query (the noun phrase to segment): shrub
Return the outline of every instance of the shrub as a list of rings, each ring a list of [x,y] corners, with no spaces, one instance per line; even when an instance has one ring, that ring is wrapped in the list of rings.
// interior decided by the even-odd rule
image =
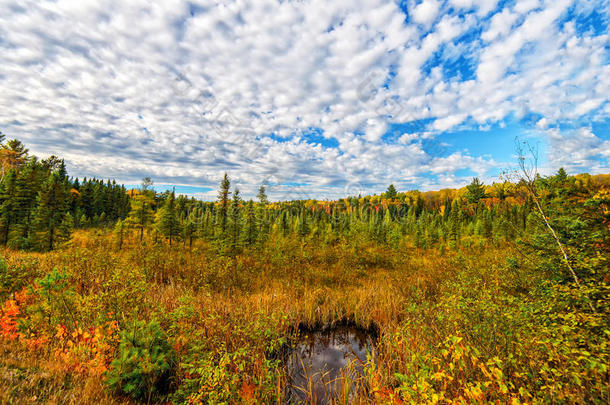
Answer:
[[[122,331],[120,340],[119,349],[115,358],[111,364],[111,368],[107,375],[107,382],[113,390],[126,394],[135,399],[144,400],[150,403],[152,397],[168,393],[175,372],[176,364],[175,354],[164,332],[156,321],[146,322],[135,322],[133,329]]]

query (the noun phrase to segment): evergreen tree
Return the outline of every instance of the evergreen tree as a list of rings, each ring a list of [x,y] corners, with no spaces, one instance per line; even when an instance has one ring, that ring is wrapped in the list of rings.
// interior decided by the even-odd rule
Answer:
[[[308,235],[310,231],[309,226],[308,219],[306,213],[306,209],[302,208],[298,219],[297,226],[297,235],[302,238],[303,238]]]
[[[483,185],[479,180],[479,179],[475,177],[470,184],[466,187],[467,189],[466,198],[468,202],[474,204],[478,203],[481,199],[485,197],[485,189]]]
[[[187,240],[189,244],[189,249],[192,248],[194,238],[196,237],[197,228],[195,218],[194,220],[194,215],[189,215],[186,219],[183,227],[184,231],[184,238],[185,244]]]
[[[269,202],[266,194],[266,190],[264,186],[261,185],[258,192],[257,197],[259,201],[259,204],[263,205],[261,206],[266,206]]]
[[[460,223],[459,214],[460,208],[456,200],[454,200],[451,210],[449,221],[449,238],[453,244],[458,244],[460,237]]]
[[[228,177],[227,173],[225,173],[220,185],[220,190],[218,196],[218,201],[219,205],[218,212],[218,221],[220,228],[220,235],[222,239],[226,236],[228,213],[229,209],[230,187],[230,181]]]
[[[145,193],[141,193],[134,195],[131,200],[131,210],[128,216],[127,221],[128,225],[138,230],[140,236],[139,238],[141,243],[143,241],[144,231],[153,220],[152,202],[151,198]]]
[[[41,250],[53,250],[57,244],[69,238],[72,223],[69,214],[69,192],[67,183],[61,180],[61,175],[57,172],[53,172],[44,183],[38,197],[38,206],[35,217],[35,243]]]
[[[160,234],[169,239],[169,245],[171,246],[174,239],[179,235],[180,229],[180,223],[177,217],[176,212],[175,192],[172,191],[168,199],[159,212],[157,224],[157,230]]]
[[[256,221],[258,221],[258,236],[263,242],[269,232],[269,227],[270,223],[268,214],[267,210],[267,206],[269,203],[266,193],[265,187],[261,185],[259,189],[257,197],[259,201],[256,216]]]
[[[245,242],[247,246],[250,246],[256,242],[258,229],[257,228],[256,220],[256,216],[254,208],[254,204],[252,200],[249,200],[246,207],[246,225]]]
[[[17,175],[15,169],[10,169],[3,182],[0,188],[0,224],[2,231],[2,244],[7,245],[9,238],[9,234],[12,226],[15,224],[18,212],[18,207],[16,197],[16,189]]]
[[[240,205],[241,199],[239,195],[239,191],[237,188],[234,190],[230,213],[230,245],[229,245],[231,254],[233,255],[237,253],[239,246],[239,241],[241,229],[240,216]]]
[[[390,184],[385,194],[385,198],[389,199],[393,199],[397,197],[397,191],[394,185],[392,184]]]
[[[125,221],[119,219],[116,223],[114,229],[114,234],[116,238],[118,245],[118,249],[121,250],[123,245],[126,226],[125,225]]]
[[[28,163],[22,168],[18,175],[15,190],[15,196],[17,208],[17,219],[19,231],[19,236],[21,240],[19,246],[24,246],[30,235],[32,224],[34,211],[36,207],[38,192],[40,188],[42,176],[42,169],[39,163],[36,159],[30,159]]]

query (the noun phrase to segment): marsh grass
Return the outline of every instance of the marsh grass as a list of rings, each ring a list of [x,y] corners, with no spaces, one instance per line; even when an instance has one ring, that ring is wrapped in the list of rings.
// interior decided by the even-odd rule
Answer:
[[[361,376],[351,367],[342,370],[343,389],[331,403],[477,402],[607,402],[608,398],[608,346],[602,330],[608,330],[606,313],[594,314],[562,304],[573,291],[567,286],[550,285],[534,264],[522,259],[513,245],[500,243],[440,250],[404,246],[398,250],[362,240],[324,244],[279,237],[268,240],[266,247],[248,249],[234,258],[221,257],[206,242],[196,241],[192,247],[159,245],[148,239],[141,246],[136,238],[127,238],[119,252],[110,234],[79,230],[65,248],[44,254],[2,251],[5,262],[19,280],[2,291],[4,301],[23,293],[28,298],[19,304],[19,339],[0,338],[0,395],[3,402],[98,403],[129,403],[126,397],[113,396],[104,386],[105,372],[94,371],[84,340],[56,337],[59,324],[71,333],[98,329],[107,350],[100,359],[106,369],[116,354],[118,334],[138,320],[156,320],[168,336],[178,363],[165,403],[286,403],[286,371],[278,353],[298,329],[347,321],[364,329],[376,324],[379,339],[373,360],[368,361]],[[52,296],[44,306],[39,280],[55,270],[67,276],[67,289]],[[78,365],[53,359],[57,350],[78,361]],[[45,341],[41,349],[31,348],[34,339]],[[315,403],[309,382],[306,403]],[[69,289],[69,300],[55,304]],[[66,321],[66,305],[75,323]],[[111,322],[117,330],[103,329]]]

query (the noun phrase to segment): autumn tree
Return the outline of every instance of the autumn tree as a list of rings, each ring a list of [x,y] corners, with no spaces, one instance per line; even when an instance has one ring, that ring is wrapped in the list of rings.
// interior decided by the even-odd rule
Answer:
[[[12,167],[16,169],[22,166],[26,162],[28,155],[28,150],[19,140],[13,139],[6,142],[8,143],[0,145],[0,182]]]
[[[145,230],[153,220],[152,200],[148,193],[141,192],[131,197],[131,209],[127,219],[127,224],[131,227],[136,229],[139,233],[140,242],[144,241],[143,240]]]

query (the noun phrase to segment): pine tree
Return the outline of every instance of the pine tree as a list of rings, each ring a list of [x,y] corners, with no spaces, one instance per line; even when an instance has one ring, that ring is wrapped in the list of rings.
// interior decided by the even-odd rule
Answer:
[[[220,190],[218,196],[219,207],[218,210],[218,222],[220,226],[220,235],[223,239],[226,235],[228,218],[230,191],[230,181],[228,177],[227,173],[225,173],[220,185]]]
[[[69,192],[67,183],[61,180],[61,175],[57,172],[53,172],[47,179],[43,185],[38,198],[38,206],[35,217],[35,240],[38,247],[43,250],[53,250],[57,244],[69,238],[72,224],[69,214]]]
[[[26,163],[28,154],[28,149],[19,141],[15,139],[11,139],[7,143],[0,146],[0,162],[1,176],[0,181],[2,181],[11,168],[17,169]]]
[[[15,169],[10,169],[3,182],[0,187],[0,223],[2,231],[2,241],[3,245],[7,245],[11,228],[15,223],[17,218],[18,208],[16,197],[16,187],[17,175]]]
[[[266,206],[269,202],[266,194],[266,190],[264,186],[261,185],[258,192],[257,197],[259,199],[259,203],[263,206]]]
[[[290,225],[289,221],[288,214],[285,210],[282,210],[280,216],[280,226],[282,234],[282,236],[286,236],[288,233],[290,229]]]
[[[305,208],[302,208],[298,219],[297,226],[297,235],[302,238],[303,238],[309,234],[310,230]]]
[[[153,217],[152,204],[151,198],[145,193],[135,194],[131,199],[131,210],[127,218],[128,225],[138,230],[140,236],[139,238],[141,243],[143,241],[144,231],[152,221]]]
[[[174,239],[179,235],[180,229],[180,223],[177,217],[176,212],[175,192],[172,191],[168,199],[159,212],[157,224],[157,230],[160,234],[169,239],[169,245],[171,246]]]
[[[268,215],[267,206],[269,203],[266,193],[265,187],[261,185],[259,189],[257,197],[259,201],[256,216],[256,221],[258,221],[259,228],[258,231],[258,236],[262,242],[264,241],[269,233],[270,221]]]
[[[125,225],[125,221],[119,219],[116,223],[114,229],[114,234],[117,240],[118,245],[118,249],[121,250],[123,245],[124,239],[125,230],[126,226]]]
[[[189,249],[191,249],[193,244],[193,241],[196,236],[197,231],[196,220],[194,219],[194,215],[189,215],[186,219],[183,227],[184,231],[184,238],[185,244],[187,240],[189,244]]]
[[[234,190],[230,213],[230,243],[229,245],[231,254],[234,255],[237,253],[239,246],[239,239],[241,230],[240,215],[240,205],[241,199],[239,195],[239,191],[237,188]]]
[[[17,177],[15,195],[17,210],[17,219],[19,232],[19,237],[22,242],[18,244],[23,246],[30,236],[34,211],[36,207],[38,192],[40,188],[42,176],[42,167],[36,159],[30,159],[26,165],[22,168]]]
[[[479,179],[475,177],[470,184],[466,187],[467,191],[466,196],[467,201],[474,204],[478,203],[481,199],[485,197],[485,189],[483,185],[479,180]]]
[[[392,184],[390,184],[385,194],[385,198],[389,199],[393,199],[397,197],[397,191],[394,185]]]
[[[257,230],[258,232],[256,221],[256,216],[254,208],[254,204],[252,200],[249,200],[246,207],[246,227],[245,242],[247,246],[251,246],[256,242],[257,238]]]
[[[456,200],[453,202],[449,219],[449,237],[453,245],[457,244],[460,239],[460,225],[459,214],[460,208]]]

